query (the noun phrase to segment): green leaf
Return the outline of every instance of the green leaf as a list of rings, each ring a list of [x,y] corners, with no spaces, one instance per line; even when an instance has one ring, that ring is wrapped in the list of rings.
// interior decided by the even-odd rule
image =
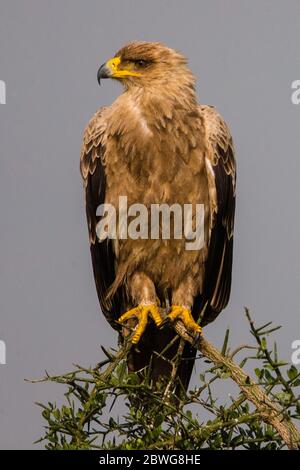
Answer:
[[[269,371],[270,370],[265,369],[264,372],[265,377],[269,383],[273,383],[275,379],[273,377]]]
[[[224,340],[221,352],[222,355],[225,356],[227,349],[229,337],[229,329],[226,330],[226,331]]]
[[[267,344],[266,339],[264,336],[261,340],[261,347],[264,351],[265,350],[267,349]]]
[[[163,423],[164,419],[164,415],[163,414],[159,414],[155,417],[154,426],[157,427],[158,427]]]
[[[240,362],[239,367],[242,368],[243,368],[246,363],[248,359],[249,358],[245,358]]]
[[[275,394],[278,399],[282,402],[284,403],[288,403],[290,401],[291,397],[291,395],[289,393],[285,392],[281,391],[283,392],[279,392]]]
[[[295,379],[298,375],[298,371],[296,367],[293,364],[287,372],[287,374],[290,380],[291,380]]]

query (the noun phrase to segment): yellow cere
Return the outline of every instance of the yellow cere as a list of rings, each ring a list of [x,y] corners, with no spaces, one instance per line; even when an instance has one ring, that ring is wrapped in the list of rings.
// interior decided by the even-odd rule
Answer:
[[[128,76],[141,76],[141,73],[129,70],[119,70],[119,66],[121,62],[121,61],[120,57],[115,57],[109,60],[108,60],[106,64],[110,69],[112,73],[112,77],[119,78],[125,77]]]

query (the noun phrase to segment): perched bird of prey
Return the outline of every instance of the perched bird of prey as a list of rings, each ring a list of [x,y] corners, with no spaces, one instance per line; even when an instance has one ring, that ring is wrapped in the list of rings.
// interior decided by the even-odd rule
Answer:
[[[232,137],[226,124],[214,107],[196,103],[195,78],[188,67],[186,57],[158,42],[132,42],[123,47],[98,70],[98,81],[109,78],[119,81],[125,90],[110,107],[101,107],[88,124],[84,133],[81,155],[81,172],[84,183],[87,219],[94,276],[102,312],[113,328],[118,329],[124,335],[128,334],[128,328],[134,329],[132,340],[133,346],[128,363],[129,371],[138,371],[151,364],[151,375],[154,381],[161,377],[168,377],[171,369],[170,362],[178,352],[179,342],[174,340],[175,334],[172,328],[163,328],[162,310],[170,322],[181,320],[189,331],[201,333],[201,327],[215,319],[228,302],[231,285],[236,170]],[[119,237],[102,239],[97,237],[97,228],[104,215],[98,213],[98,206],[105,203],[117,208],[120,195],[127,197],[128,206],[137,203],[148,207],[152,204],[204,204],[204,243],[201,249],[187,250],[184,238],[157,239],[141,237],[136,239]],[[178,376],[183,386],[188,386],[196,350],[186,343],[178,370]],[[202,311],[201,326],[197,322]]]

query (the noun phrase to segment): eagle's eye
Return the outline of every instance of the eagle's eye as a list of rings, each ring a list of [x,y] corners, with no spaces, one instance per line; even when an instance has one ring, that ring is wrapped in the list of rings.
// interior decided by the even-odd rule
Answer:
[[[137,63],[139,66],[144,66],[148,63],[144,60],[138,60]]]
[[[135,65],[139,66],[140,67],[144,67],[148,65],[149,61],[148,61],[141,59],[137,59],[139,60],[135,60],[133,61]]]

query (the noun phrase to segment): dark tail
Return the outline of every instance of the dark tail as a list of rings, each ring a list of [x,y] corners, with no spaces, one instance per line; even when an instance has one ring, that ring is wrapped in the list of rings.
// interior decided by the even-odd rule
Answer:
[[[153,324],[149,324],[138,345],[131,350],[128,359],[128,370],[131,372],[139,372],[142,378],[146,373],[155,384],[158,381],[169,382],[172,372],[172,365],[178,359],[178,365],[175,382],[176,388],[175,392],[178,396],[181,391],[187,390],[189,383],[197,351],[186,342],[182,351],[179,350],[180,338],[175,339],[176,335],[171,329],[166,328],[160,330]]]

